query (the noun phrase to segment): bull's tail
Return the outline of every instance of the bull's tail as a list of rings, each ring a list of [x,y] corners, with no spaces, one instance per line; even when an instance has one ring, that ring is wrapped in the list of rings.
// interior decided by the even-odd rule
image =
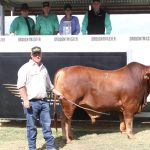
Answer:
[[[57,127],[58,123],[57,125],[58,121],[57,123],[57,117],[56,104],[57,95],[54,93],[54,97],[53,110],[54,126],[56,130],[57,133]],[[54,78],[54,87],[56,90],[57,86],[57,82],[60,75],[59,70],[58,70],[55,75]]]
[[[54,126],[56,130],[56,134],[57,132],[57,118],[56,105],[56,99],[57,97],[55,93],[54,92],[54,97],[53,110],[53,114],[54,122]]]
[[[54,97],[53,110],[54,126],[56,130],[56,134],[57,132],[57,117],[56,104],[57,95],[54,93]],[[54,77],[54,88],[56,88],[57,80],[58,79],[57,72]]]

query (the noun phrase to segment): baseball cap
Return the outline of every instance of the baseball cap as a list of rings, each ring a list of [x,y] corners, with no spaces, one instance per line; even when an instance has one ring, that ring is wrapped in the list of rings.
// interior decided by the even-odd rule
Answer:
[[[50,6],[49,2],[43,2],[43,7],[49,7]]]
[[[27,3],[24,3],[22,4],[20,9],[23,10],[28,10],[29,8]]]
[[[36,46],[32,48],[31,51],[32,54],[37,53],[41,53],[41,48],[37,46]]]

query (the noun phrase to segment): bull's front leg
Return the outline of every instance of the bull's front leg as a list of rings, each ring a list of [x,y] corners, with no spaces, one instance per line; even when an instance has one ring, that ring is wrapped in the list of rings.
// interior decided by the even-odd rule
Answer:
[[[133,129],[133,113],[129,113],[128,111],[128,113],[124,112],[124,117],[126,128],[126,132],[128,136],[128,138],[133,139],[134,138]]]

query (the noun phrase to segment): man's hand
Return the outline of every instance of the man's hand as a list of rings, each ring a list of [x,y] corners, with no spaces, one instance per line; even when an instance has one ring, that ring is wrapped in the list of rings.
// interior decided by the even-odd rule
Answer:
[[[58,95],[59,97],[57,98],[62,99],[65,97],[62,95]]]
[[[19,88],[19,91],[21,96],[23,100],[23,106],[26,108],[30,108],[31,104],[30,106],[30,102],[27,95],[26,88],[24,85],[23,87]]]
[[[30,108],[31,106],[30,102],[28,101],[30,100],[26,100],[24,101],[23,102],[23,106],[26,108]]]
[[[54,92],[58,97],[59,95],[59,99],[63,99],[64,97],[61,93],[54,88],[53,90],[53,94]]]

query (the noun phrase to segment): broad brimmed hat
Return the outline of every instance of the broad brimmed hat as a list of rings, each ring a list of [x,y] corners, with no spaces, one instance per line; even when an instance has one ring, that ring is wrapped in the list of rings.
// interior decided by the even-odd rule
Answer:
[[[100,0],[93,0],[93,2],[100,2]]]
[[[50,5],[50,3],[48,2],[43,2],[43,7],[49,7]]]
[[[20,8],[22,10],[28,10],[29,8],[28,4],[27,3],[23,3]]]
[[[32,48],[31,51],[32,54],[37,53],[41,53],[41,48],[37,46],[36,46]]]
[[[69,3],[64,5],[64,9],[65,11],[68,7],[71,11],[72,9],[71,3],[70,5]]]

